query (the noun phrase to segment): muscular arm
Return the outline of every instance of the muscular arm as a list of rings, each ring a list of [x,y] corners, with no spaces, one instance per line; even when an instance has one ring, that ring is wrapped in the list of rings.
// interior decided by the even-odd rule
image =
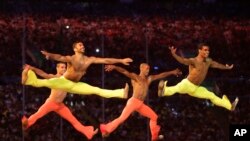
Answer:
[[[71,56],[63,56],[59,54],[50,53],[45,51],[41,51],[42,54],[45,55],[46,59],[50,59],[62,62],[70,62],[71,60]]]
[[[171,75],[176,75],[177,77],[183,73],[178,69],[174,69],[176,70],[168,71],[155,75],[154,75],[149,76],[151,77],[151,81],[153,81],[164,78]]]
[[[176,52],[176,48],[174,48],[173,46],[168,48],[170,49],[172,55],[178,62],[183,64],[186,65],[191,65],[193,63],[192,59],[185,58],[177,55]]]
[[[106,71],[110,71],[115,70],[119,72],[120,73],[121,73],[126,76],[130,78],[131,79],[136,80],[137,79],[137,75],[134,73],[132,73],[121,67],[120,67],[113,65],[106,65],[105,67]]]
[[[181,57],[174,53],[171,55],[180,63],[186,65],[191,65],[193,63],[192,59]]]
[[[44,78],[49,79],[50,78],[54,78],[55,76],[56,75],[45,73],[47,72],[42,71],[42,70],[32,66],[30,66],[28,67],[32,70],[38,75]]]
[[[98,64],[112,64],[121,63],[125,65],[129,65],[129,63],[133,61],[131,58],[120,59],[112,58],[105,58],[91,57],[91,61],[92,59],[93,63]]]
[[[221,69],[224,70],[229,70],[233,68],[233,65],[230,65],[230,66],[226,64],[226,65],[218,63],[219,62],[213,61],[212,60],[210,67],[215,68]]]

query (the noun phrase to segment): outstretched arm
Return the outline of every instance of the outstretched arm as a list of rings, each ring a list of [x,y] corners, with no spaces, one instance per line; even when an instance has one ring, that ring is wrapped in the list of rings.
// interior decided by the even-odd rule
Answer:
[[[132,73],[123,68],[113,65],[106,65],[105,67],[105,71],[110,71],[115,70],[123,74],[131,79],[136,80],[137,79],[137,75],[134,73]]]
[[[150,78],[151,76],[151,81],[153,81],[167,77],[167,76],[174,75],[178,77],[178,76],[182,75],[182,73],[178,68],[176,69],[171,71],[167,71],[156,75],[151,75]]]
[[[213,61],[212,60],[211,65],[210,67],[215,68],[226,70],[229,70],[233,68],[233,64],[231,65],[226,64],[226,65],[218,63],[219,62]]]
[[[24,68],[28,68],[33,71],[38,75],[42,77],[47,79],[52,78],[56,77],[54,76],[56,75],[45,73],[47,72],[42,71],[42,70],[35,67],[31,66],[27,64],[25,64]]]
[[[119,59],[113,58],[105,58],[91,57],[91,58],[93,61],[93,63],[98,64],[112,64],[121,63],[125,65],[129,65],[130,62],[132,62],[134,61],[130,58]]]
[[[55,54],[47,52],[48,51],[41,51],[41,53],[47,58],[45,59],[50,59],[62,62],[71,62],[71,56],[63,56],[59,54]]]
[[[185,58],[177,55],[176,52],[176,48],[174,48],[173,46],[168,48],[170,49],[172,55],[178,62],[183,64],[186,65],[191,65],[193,62],[191,59]]]

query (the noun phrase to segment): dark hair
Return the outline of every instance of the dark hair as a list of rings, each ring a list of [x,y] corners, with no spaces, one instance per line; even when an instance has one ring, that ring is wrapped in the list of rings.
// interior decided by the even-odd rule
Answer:
[[[81,41],[75,41],[72,46],[73,50],[75,48],[76,44],[81,43]]]
[[[204,43],[199,43],[197,47],[198,49],[199,50],[203,48],[203,46],[205,46],[209,47],[208,44]]]

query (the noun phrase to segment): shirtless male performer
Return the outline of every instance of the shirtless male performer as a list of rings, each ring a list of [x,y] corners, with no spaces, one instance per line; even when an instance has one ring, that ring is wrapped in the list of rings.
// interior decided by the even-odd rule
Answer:
[[[85,48],[82,42],[77,41],[73,45],[73,49],[75,53],[74,55],[70,56],[64,56],[57,54],[49,53],[45,51],[41,51],[44,56],[48,59],[56,60],[57,61],[62,62],[66,62],[67,64],[67,69],[63,76],[59,78],[45,79],[37,79],[35,73],[31,70],[24,69],[22,73],[23,78],[22,80],[22,84],[26,85],[30,85],[36,87],[47,87],[53,89],[57,89],[76,94],[89,95],[94,94],[107,98],[113,97],[122,98],[127,98],[128,89],[129,89],[128,85],[126,83],[125,89],[108,90],[95,87],[79,81],[85,74],[88,68],[91,64],[110,64],[121,63],[125,65],[129,65],[129,63],[133,61],[131,58],[119,59],[111,58],[107,58],[89,57],[84,54],[85,52]]]
[[[52,89],[50,95],[45,102],[38,110],[38,111],[29,117],[28,119],[24,116],[23,115],[22,122],[22,126],[24,130],[25,130],[32,126],[36,121],[44,116],[50,112],[53,111],[55,112],[68,121],[72,124],[75,129],[83,134],[90,140],[98,131],[98,129],[94,130],[94,126],[85,126],[80,123],[73,115],[70,111],[69,109],[63,102],[67,94],[68,93],[61,90],[58,90]],[[64,63],[59,62],[58,64],[57,62],[56,69],[57,73],[55,74],[49,74],[35,67],[29,65],[25,65],[25,69],[29,69],[33,71],[38,75],[42,77],[47,79],[52,78],[57,78],[63,76],[66,70],[66,64]]]
[[[231,70],[233,67],[233,65],[227,65],[229,64],[224,65],[217,62],[208,57],[209,55],[209,46],[206,44],[202,43],[198,45],[198,54],[196,57],[192,58],[185,58],[181,57],[176,54],[176,48],[172,47],[169,48],[173,57],[179,62],[185,65],[189,65],[189,73],[186,79],[184,79],[179,83],[175,86],[167,87],[166,85],[167,81],[160,81],[158,87],[158,95],[159,97],[166,96],[170,96],[176,93],[184,94],[188,94],[191,96],[204,99],[208,99],[214,104],[218,106],[223,107],[231,111],[233,111],[235,108],[239,100],[237,96],[232,105],[226,95],[223,95],[222,98],[217,97],[214,93],[209,91],[204,87],[200,86],[201,82],[202,83],[206,76],[209,68],[216,68],[224,70]]]
[[[136,111],[142,115],[149,118],[150,120],[149,126],[150,126],[151,133],[151,137],[152,141],[155,141],[164,137],[162,135],[158,137],[158,134],[160,130],[160,126],[158,125],[157,124],[157,120],[158,116],[157,115],[151,108],[144,104],[144,101],[146,96],[148,92],[149,87],[151,83],[152,82],[158,79],[161,79],[168,76],[173,75],[177,75],[175,76],[181,75],[180,69],[176,69],[171,71],[164,72],[156,75],[149,75],[150,66],[146,63],[142,63],[140,66],[140,74],[131,73],[124,69],[120,67],[113,65],[106,65],[105,67],[106,71],[110,71],[115,70],[121,73],[130,78],[131,78],[131,83],[133,87],[133,94],[131,98],[127,101],[127,103],[120,116],[111,122],[107,124],[101,124],[100,127],[103,137],[106,137],[112,132],[129,117],[132,112]]]

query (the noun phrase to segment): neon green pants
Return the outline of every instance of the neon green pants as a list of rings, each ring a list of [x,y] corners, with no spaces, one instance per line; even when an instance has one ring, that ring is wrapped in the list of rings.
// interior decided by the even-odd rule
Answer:
[[[204,99],[208,99],[214,104],[218,106],[223,107],[229,110],[231,110],[232,105],[231,103],[226,96],[224,96],[221,98],[217,97],[214,93],[209,91],[205,88],[204,87],[195,85],[192,83],[187,79],[183,79],[181,82],[174,86],[169,86],[171,87],[164,86],[164,96],[170,96],[176,93],[184,94],[188,94],[191,96]]]
[[[101,97],[110,98],[114,97],[119,98],[124,98],[124,89],[109,90],[105,89],[100,89],[102,88],[92,86],[82,82],[73,82],[63,77],[63,76],[59,78],[43,79],[38,79],[35,73],[31,70],[29,70],[28,73],[28,77],[25,83],[25,85],[30,85],[34,87],[46,87],[52,89],[59,89],[70,93],[77,94],[86,95],[90,95],[95,94],[101,96]]]

